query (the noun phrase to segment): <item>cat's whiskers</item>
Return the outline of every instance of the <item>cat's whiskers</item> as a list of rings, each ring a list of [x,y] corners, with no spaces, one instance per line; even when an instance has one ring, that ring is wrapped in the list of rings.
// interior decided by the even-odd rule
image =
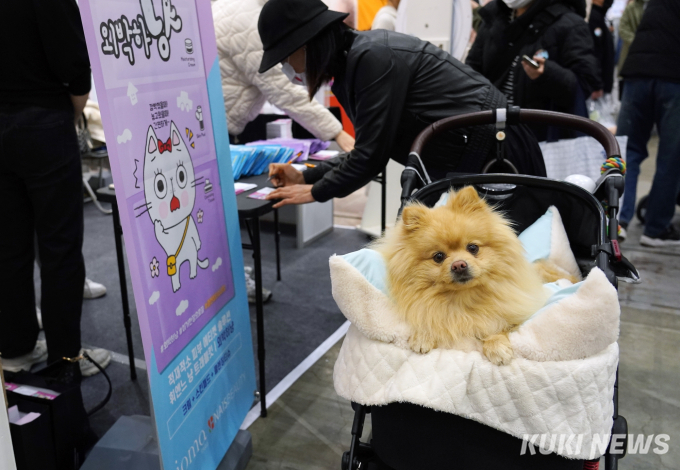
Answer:
[[[147,207],[141,212],[135,216],[137,218],[148,212],[152,207],[150,204],[148,207]]]
[[[151,202],[145,202],[145,203],[134,208],[134,210],[140,209],[141,208],[147,206],[147,207],[151,205]]]

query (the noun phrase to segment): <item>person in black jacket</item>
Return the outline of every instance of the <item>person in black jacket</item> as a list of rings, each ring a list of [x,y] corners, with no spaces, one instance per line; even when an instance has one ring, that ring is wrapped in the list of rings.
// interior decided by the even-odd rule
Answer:
[[[613,36],[608,23],[606,19],[606,15],[614,0],[593,0],[588,23],[590,28],[594,44],[594,53],[601,70],[601,80],[603,89],[594,91],[590,98],[597,99],[612,92],[614,80],[615,52],[614,41]]]
[[[593,91],[602,89],[599,68],[593,53],[593,44],[588,26],[585,20],[585,0],[535,0],[531,1],[505,0],[494,0],[478,11],[484,20],[465,62],[474,69],[481,73],[503,92],[512,104],[525,108],[557,111],[587,116],[585,100]],[[575,137],[574,131],[562,129],[552,129],[546,126],[532,125],[532,129],[539,141]],[[525,54],[540,65],[537,69],[521,59]]]
[[[627,171],[625,177],[625,189],[620,218],[622,227],[626,228],[635,213],[636,187],[641,163],[648,155],[647,146],[654,124],[656,124],[659,136],[659,142],[655,173],[647,204],[644,232],[639,243],[646,246],[680,246],[680,231],[671,224],[680,191],[680,96],[680,3],[676,0],[653,0],[648,3],[621,72],[626,82],[623,93],[616,135],[627,135]]]
[[[73,118],[82,114],[91,85],[90,65],[79,12],[75,0],[42,1],[41,0],[4,1],[0,18],[0,40],[8,46],[3,53],[3,71],[0,75],[0,199],[2,206],[3,229],[0,234],[0,344],[4,369],[16,372],[41,361],[53,362],[80,355],[81,346],[80,325],[85,277],[85,268],[82,253],[83,231],[83,186],[80,156]],[[36,235],[41,263],[41,288],[42,316],[46,341],[38,341],[39,328],[36,316],[34,285],[34,239]],[[79,381],[80,373],[77,363],[74,370],[65,372]]]
[[[284,199],[273,207],[286,204],[328,200],[334,197],[343,197],[365,185],[382,171],[390,158],[404,164],[415,137],[427,126],[440,119],[467,112],[506,107],[506,98],[481,75],[431,44],[413,37],[383,30],[356,33],[340,23],[346,15],[328,10],[321,0],[271,0],[263,7],[258,27],[265,47],[260,72],[264,72],[281,61],[292,82],[306,85],[311,97],[323,83],[333,80],[332,90],[354,124],[356,132],[355,149],[345,157],[320,164],[301,173],[287,165],[271,165],[269,174],[276,185],[283,186],[270,194],[270,199]],[[445,133],[425,147],[422,157],[425,168],[433,180],[445,177],[447,172],[456,171],[479,173],[491,155],[495,155],[494,125]],[[509,127],[506,141],[507,157],[521,173],[545,176],[545,166],[535,138],[526,126]]]

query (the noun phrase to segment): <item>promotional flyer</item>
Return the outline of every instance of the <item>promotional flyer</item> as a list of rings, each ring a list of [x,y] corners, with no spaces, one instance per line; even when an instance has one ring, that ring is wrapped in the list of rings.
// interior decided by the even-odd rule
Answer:
[[[231,443],[254,399],[255,380],[249,316],[246,296],[240,235],[229,150],[229,144],[210,3],[206,0],[83,0],[79,2],[106,138],[145,354],[164,469],[216,468]]]

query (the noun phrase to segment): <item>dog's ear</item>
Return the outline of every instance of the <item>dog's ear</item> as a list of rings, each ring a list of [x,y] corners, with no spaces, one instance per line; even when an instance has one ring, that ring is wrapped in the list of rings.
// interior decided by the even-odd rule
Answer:
[[[473,186],[467,186],[462,189],[454,193],[452,192],[448,200],[448,207],[452,209],[457,209],[476,210],[483,209],[485,204],[476,191]]]
[[[402,220],[404,229],[412,232],[421,227],[429,211],[427,207],[421,204],[413,204],[404,208],[402,215]]]

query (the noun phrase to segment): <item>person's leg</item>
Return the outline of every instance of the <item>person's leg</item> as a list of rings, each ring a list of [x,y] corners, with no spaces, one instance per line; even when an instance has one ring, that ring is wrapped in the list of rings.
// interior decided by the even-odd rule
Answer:
[[[85,275],[82,253],[83,227],[83,207],[82,172],[72,112],[33,108],[33,114],[13,133],[18,147],[26,157],[20,165],[33,207],[41,268],[42,293],[41,300],[42,317],[49,355],[48,362],[78,355],[81,347],[80,338],[80,323]],[[32,243],[32,236],[28,236],[28,243]]]
[[[22,157],[11,150],[11,134],[15,118],[14,113],[0,113],[0,201],[2,201],[3,228],[0,232],[0,284],[2,291],[0,298],[0,352],[4,358],[9,359],[33,352],[39,332],[35,310],[35,299],[33,273],[34,263],[33,238],[33,212],[25,184],[20,175],[15,172],[14,164],[16,159]]]
[[[680,187],[680,84],[656,79],[655,98],[657,110],[656,121],[659,134],[659,145],[655,173],[648,201],[644,233],[647,237],[656,238],[665,232],[669,227],[675,212],[676,201]]]
[[[635,212],[637,182],[642,161],[648,157],[647,147],[654,121],[653,79],[631,79],[626,81],[626,86],[621,104],[621,108],[617,125],[617,136],[628,136],[628,142],[626,148],[626,164],[625,187],[622,206],[619,216],[621,222],[625,225],[631,221]]]

